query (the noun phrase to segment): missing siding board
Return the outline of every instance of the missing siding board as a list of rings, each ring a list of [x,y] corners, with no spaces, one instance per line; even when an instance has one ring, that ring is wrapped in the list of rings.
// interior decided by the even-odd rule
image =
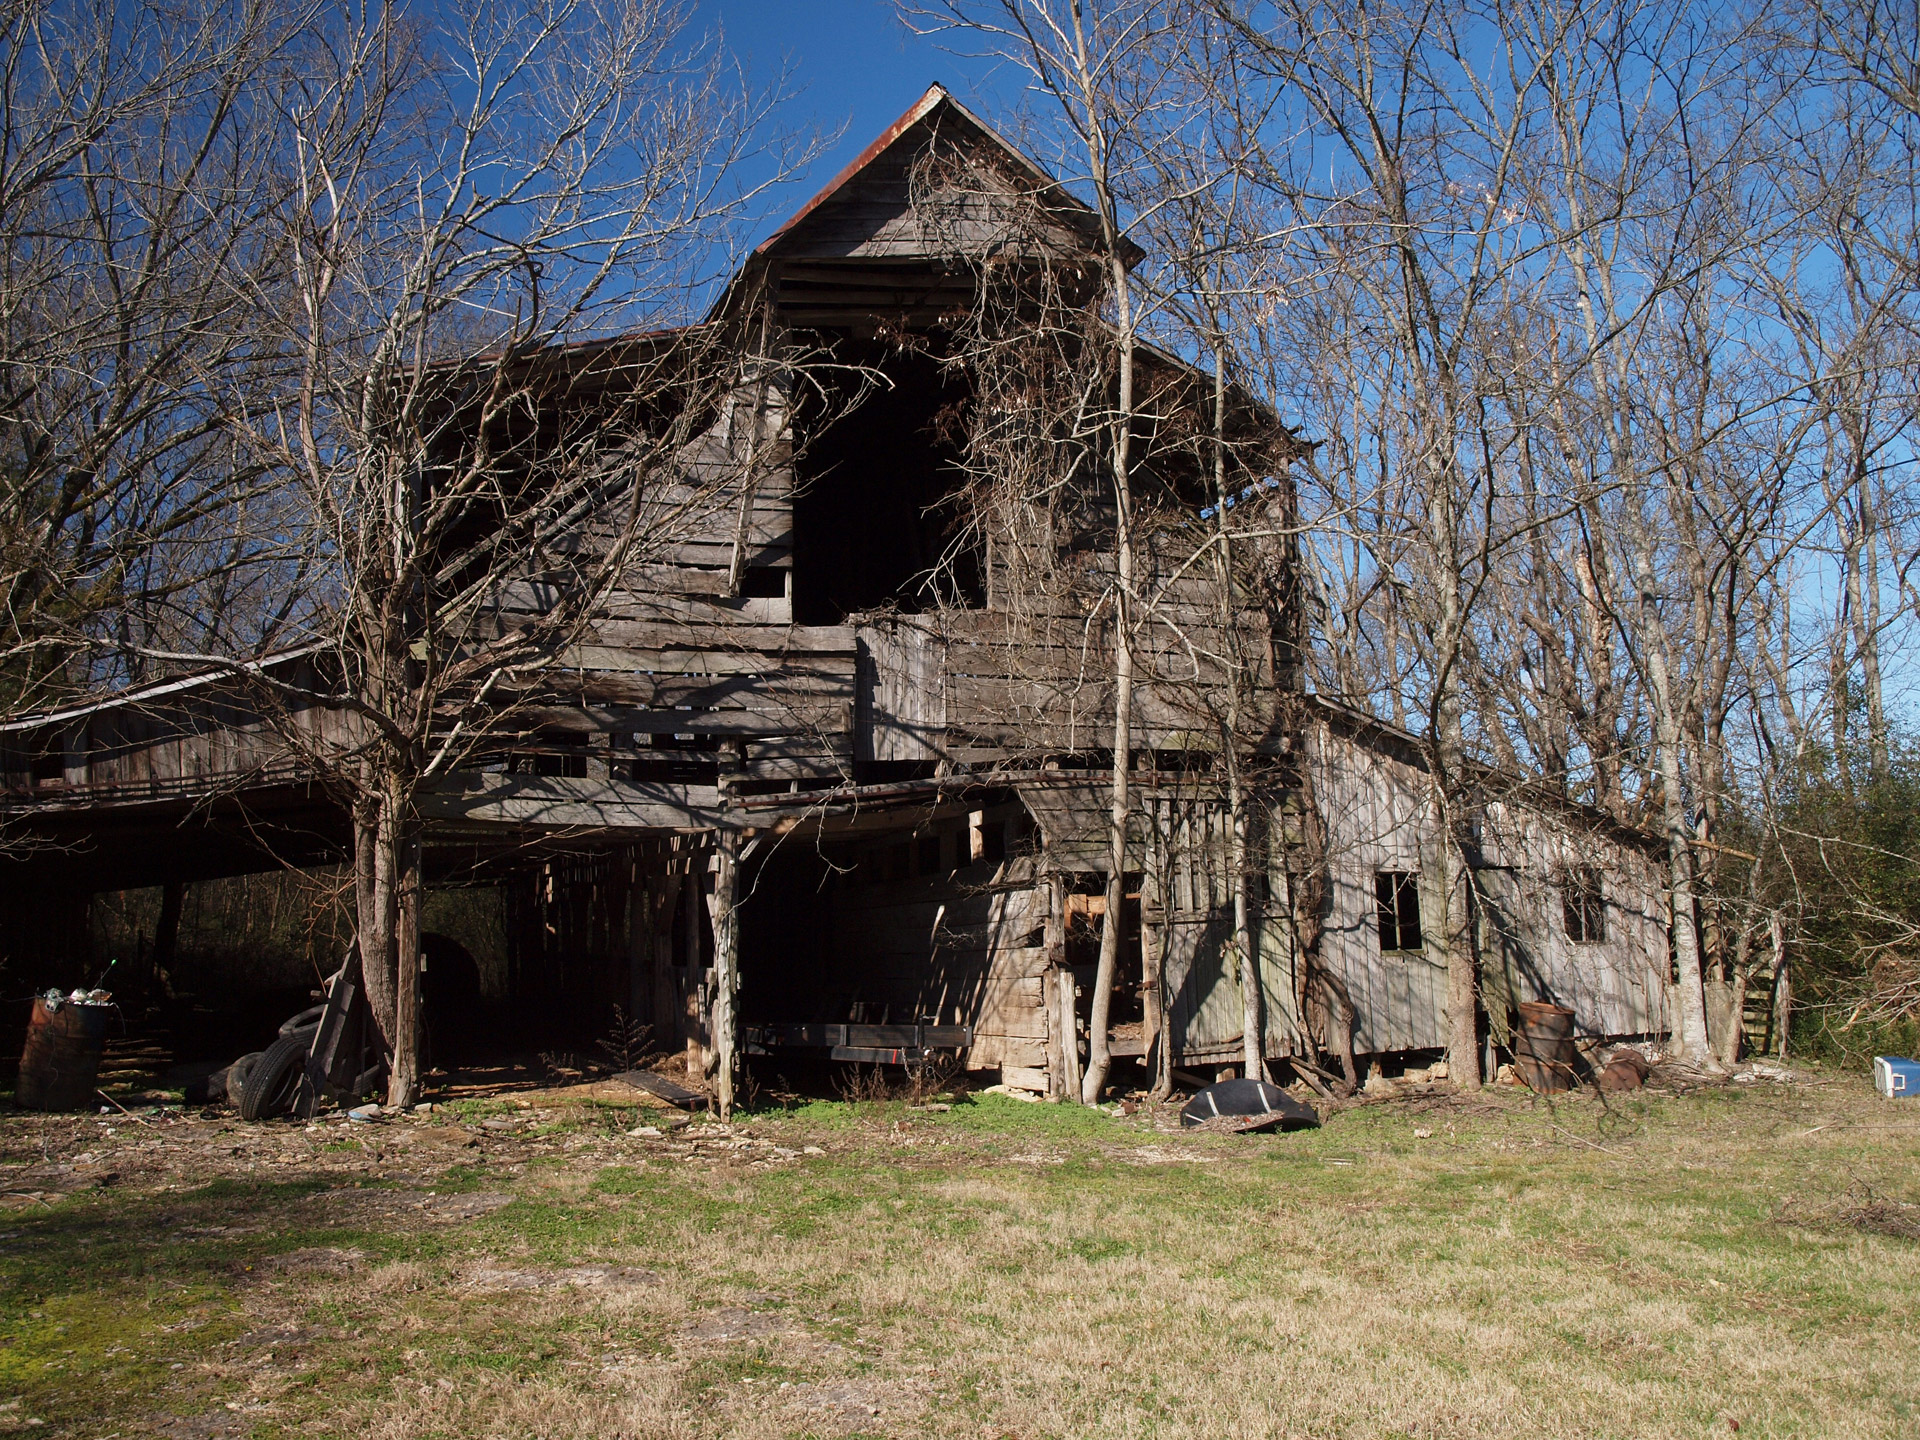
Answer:
[[[1601,880],[1597,872],[1587,871],[1569,875],[1563,889],[1563,920],[1568,939],[1575,943],[1599,944],[1606,940],[1605,900]]]
[[[1375,882],[1377,918],[1380,947],[1383,952],[1420,950],[1423,942],[1419,903],[1419,877],[1416,871],[1376,871]]]
[[[785,599],[788,595],[788,578],[791,572],[786,568],[762,566],[748,566],[742,573],[739,595],[748,598]]]

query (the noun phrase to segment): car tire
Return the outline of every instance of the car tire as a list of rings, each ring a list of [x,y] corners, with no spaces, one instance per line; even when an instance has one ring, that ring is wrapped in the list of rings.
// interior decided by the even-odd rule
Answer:
[[[248,1071],[242,1090],[239,1106],[241,1118],[250,1121],[276,1117],[295,1109],[307,1087],[305,1064],[313,1032],[309,1030],[280,1037],[273,1042]]]
[[[283,1038],[301,1030],[306,1030],[310,1033],[320,1022],[325,1006],[323,1002],[299,1013],[282,1024],[277,1032]]]
[[[265,1052],[250,1052],[233,1061],[224,1073],[223,1090],[227,1103],[239,1106],[249,1073]]]

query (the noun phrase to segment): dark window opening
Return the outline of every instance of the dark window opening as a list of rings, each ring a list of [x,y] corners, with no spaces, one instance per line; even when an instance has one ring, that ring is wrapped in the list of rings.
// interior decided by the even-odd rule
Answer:
[[[1575,943],[1602,943],[1606,940],[1605,900],[1599,876],[1591,871],[1569,877],[1563,896],[1563,918],[1568,939]]]
[[[943,604],[979,609],[985,605],[985,557],[969,531],[956,496],[965,481],[951,425],[968,398],[966,384],[929,355],[893,353],[884,346],[853,347],[844,356],[849,365],[881,370],[887,383],[874,383],[862,394],[862,379],[853,373],[802,405],[796,419],[793,586],[794,619],[801,624],[839,624],[850,613],[893,607],[915,613]]]
[[[1417,872],[1377,871],[1376,876],[1376,905],[1380,947],[1384,952],[1419,950],[1423,942],[1421,924]]]
[[[1062,898],[1066,966],[1086,979],[1083,972],[1096,971],[1107,914],[1106,874],[1085,871],[1069,878],[1067,892]],[[1141,874],[1130,872],[1123,877],[1122,915],[1110,1022],[1117,1026],[1130,1025],[1144,1020],[1144,1007],[1140,988],[1128,979],[1142,974]],[[1085,984],[1084,991],[1090,996],[1092,987]]]
[[[982,820],[973,826],[971,839],[972,859],[977,863],[997,864],[1006,859],[1005,822],[997,820],[991,821]]]
[[[548,733],[536,736],[532,747],[520,757],[519,771],[545,777],[572,778],[585,778],[587,774],[587,735]]]
[[[713,737],[689,733],[657,733],[647,737],[636,736],[636,744],[641,744],[644,739],[650,739],[650,744],[646,747],[658,750],[701,751],[717,749],[717,744]]]
[[[919,872],[923,875],[932,875],[940,873],[942,869],[942,838],[938,833],[920,837],[918,844]]]

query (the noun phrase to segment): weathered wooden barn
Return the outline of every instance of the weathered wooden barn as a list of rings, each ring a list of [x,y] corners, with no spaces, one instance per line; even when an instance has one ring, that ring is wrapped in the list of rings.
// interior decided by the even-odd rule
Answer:
[[[805,342],[862,381],[857,395],[763,386],[753,405],[751,479],[706,495],[667,549],[598,607],[537,700],[422,800],[428,879],[502,888],[512,951],[505,993],[525,1025],[602,1027],[614,1004],[698,1052],[708,1038],[715,833],[738,837],[741,1000],[747,1049],[887,1061],[942,1047],[1019,1087],[1060,1092],[1078,1067],[1109,863],[1104,835],[1113,708],[1100,505],[1050,512],[1029,531],[953,519],[962,468],[939,420],[967,400],[967,379],[936,338],[977,300],[981,237],[1002,255],[1022,234],[998,208],[1039,217],[1055,254],[1092,246],[1093,214],[937,87],[751,255],[708,322]],[[1443,1044],[1444,963],[1429,925],[1436,825],[1417,743],[1301,688],[1299,611],[1225,603],[1178,521],[1206,504],[1205,474],[1167,459],[1157,483],[1161,527],[1147,530],[1133,762],[1138,870],[1128,873],[1114,1051],[1196,1067],[1233,1062],[1242,1046],[1226,805],[1209,643],[1222,627],[1256,637],[1233,733],[1255,770],[1255,926],[1268,1056],[1432,1050]],[[349,848],[347,819],[253,703],[244,675],[192,675],[0,726],[6,826],[17,843],[0,868],[9,974],[28,974],[88,893],[339,861]],[[1503,1044],[1512,1003],[1537,996],[1572,1005],[1584,1033],[1620,1036],[1664,1031],[1668,955],[1661,873],[1643,838],[1513,783],[1486,807],[1478,840],[1484,989],[1491,1037]],[[1209,377],[1144,346],[1137,358],[1161,434],[1208,433]],[[1240,470],[1241,498],[1285,528],[1293,506],[1285,429],[1246,400],[1235,422],[1269,464]],[[262,661],[325,694],[327,655],[319,647]],[[1339,1038],[1309,999],[1317,972],[1352,1002]],[[545,603],[531,577],[501,587],[501,621]],[[739,445],[731,409],[686,455]],[[317,736],[346,722],[318,701],[303,718]],[[1141,989],[1151,958],[1164,973],[1164,1014]],[[1033,565],[1046,569],[1048,604],[1033,604]]]

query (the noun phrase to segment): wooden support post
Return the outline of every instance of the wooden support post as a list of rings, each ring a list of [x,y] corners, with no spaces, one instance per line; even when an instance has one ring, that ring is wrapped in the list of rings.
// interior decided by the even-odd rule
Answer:
[[[740,835],[732,795],[745,758],[736,752],[733,766],[720,775],[721,822],[715,833],[716,865],[713,903],[714,973],[710,1033],[715,1055],[715,1080],[719,1114],[723,1122],[731,1118],[734,1105],[740,1040],[738,1007],[739,981],[739,935],[736,905],[740,854]]]
[[[1068,1037],[1063,1030],[1058,1002],[1058,976],[1065,962],[1064,876],[1047,876],[1042,883],[1047,909],[1044,930],[1046,966],[1042,974],[1042,1012],[1046,1019],[1049,1093],[1058,1098],[1078,1093],[1068,1087],[1065,1051]]]
[[[1081,1103],[1082,1070],[1078,1044],[1076,1012],[1076,984],[1072,969],[1063,968],[1057,971],[1057,1009],[1066,1097],[1075,1103]]]
[[[739,863],[738,832],[728,825],[716,833],[717,863],[713,909],[715,957],[710,1031],[715,1057],[715,1081],[720,1119],[729,1121],[733,1111],[737,1073],[739,1037],[738,1010],[738,920],[735,906]]]
[[[1151,1076],[1150,1093],[1158,1100],[1171,1093],[1170,1028],[1167,1015],[1164,939],[1171,926],[1153,923],[1156,916],[1163,917],[1168,908],[1162,872],[1167,856],[1162,829],[1168,816],[1157,795],[1144,808],[1144,869],[1140,896],[1143,1021],[1143,1060]]]
[[[704,854],[695,847],[686,857],[681,878],[681,937],[685,962],[683,992],[680,997],[687,1049],[687,1071],[690,1083],[703,1080],[707,1072],[706,1017],[703,1004],[704,974],[702,933],[705,927]]]
[[[629,1026],[642,1021],[650,1023],[652,924],[651,910],[653,890],[642,856],[642,846],[629,846],[619,863],[626,880],[625,945],[628,971],[626,1018]]]
[[[673,986],[673,929],[678,911],[678,890],[676,840],[668,840],[656,853],[651,897],[650,936],[652,963],[652,1022],[655,1028],[655,1040],[664,1048],[669,1048],[682,1039]]]
[[[1048,1093],[1057,1099],[1067,1096],[1064,1040],[1057,1001],[1058,990],[1056,969],[1043,971],[1041,1012],[1045,1022]]]

